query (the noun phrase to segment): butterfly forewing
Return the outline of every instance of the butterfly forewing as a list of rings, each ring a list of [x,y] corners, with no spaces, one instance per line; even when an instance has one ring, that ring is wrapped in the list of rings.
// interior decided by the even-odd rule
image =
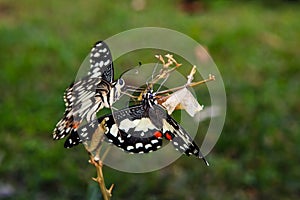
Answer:
[[[109,48],[107,44],[101,41],[98,41],[94,46],[91,51],[90,56],[90,71],[87,73],[92,77],[96,77],[94,78],[101,77],[105,80],[111,83],[114,79],[113,64],[112,56]]]

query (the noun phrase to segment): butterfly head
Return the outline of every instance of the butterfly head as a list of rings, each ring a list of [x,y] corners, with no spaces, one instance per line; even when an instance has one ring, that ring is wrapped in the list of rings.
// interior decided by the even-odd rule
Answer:
[[[117,81],[113,83],[114,99],[116,100],[119,99],[122,94],[123,91],[124,93],[125,89],[125,81],[121,78],[117,80],[115,80]]]
[[[154,89],[149,89],[148,91],[143,94],[143,105],[150,105],[148,106],[152,107],[152,105],[157,104],[156,95],[155,91],[154,93],[153,90]]]

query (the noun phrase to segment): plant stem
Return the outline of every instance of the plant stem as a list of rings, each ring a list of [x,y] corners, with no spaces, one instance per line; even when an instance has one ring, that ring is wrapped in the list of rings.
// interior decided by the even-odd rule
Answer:
[[[91,157],[89,162],[95,166],[96,168],[97,174],[97,178],[91,178],[95,181],[98,182],[102,195],[104,200],[110,200],[112,195],[112,190],[114,186],[114,184],[111,185],[109,189],[106,188],[103,174],[102,167],[103,167],[102,162],[101,160],[97,161],[96,162],[92,156]]]

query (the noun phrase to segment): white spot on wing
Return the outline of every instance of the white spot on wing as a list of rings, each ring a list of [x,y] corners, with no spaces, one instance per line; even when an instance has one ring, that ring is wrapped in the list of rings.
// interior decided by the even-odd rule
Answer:
[[[127,148],[125,148],[129,151],[135,148],[132,146],[127,146]]]
[[[123,141],[122,139],[119,135],[118,140],[121,142],[119,143],[124,143],[124,139]]]
[[[118,135],[118,128],[116,124],[113,124],[110,130],[111,135],[113,135],[115,137],[119,136]]]
[[[143,144],[141,143],[136,143],[135,147],[136,145],[136,149],[141,148],[139,147],[143,147]]]
[[[152,142],[150,143],[155,144],[159,142],[157,139],[156,139],[150,141]]]
[[[136,125],[134,122],[128,119],[124,119],[126,120],[121,121],[119,125],[119,128],[125,131],[126,132],[128,132],[129,129],[135,127]]]
[[[107,50],[107,48],[103,48],[105,49],[100,50],[100,52],[104,52],[104,54]]]
[[[145,132],[149,130],[150,128],[150,130],[157,129],[150,120],[149,118],[141,118],[135,129],[135,131],[140,131]]]
[[[102,67],[104,62],[102,60],[99,65],[101,66],[99,67]]]
[[[100,55],[101,54],[97,52],[92,56],[95,57],[99,57]]]
[[[88,132],[83,132],[80,134],[82,135],[80,136],[85,138],[88,134]]]

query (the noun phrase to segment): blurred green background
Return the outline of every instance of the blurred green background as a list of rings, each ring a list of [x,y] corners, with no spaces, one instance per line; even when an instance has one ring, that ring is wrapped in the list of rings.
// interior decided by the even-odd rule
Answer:
[[[300,146],[299,123],[300,33],[300,6],[298,1],[212,1],[205,0],[196,2],[167,0],[163,1],[104,1],[96,0],[78,1],[40,1],[34,0],[18,1],[0,0],[0,131],[0,199],[97,199],[98,185],[90,179],[95,175],[95,168],[87,163],[88,157],[82,146],[68,150],[63,148],[63,141],[52,141],[52,132],[55,125],[62,115],[64,110],[62,98],[63,91],[75,77],[78,69],[93,43],[128,29],[146,26],[164,27],[176,30],[188,35],[207,48],[222,74],[227,92],[228,108],[226,122],[221,136],[213,151],[207,156],[211,166],[207,167],[198,160],[184,156],[168,167],[155,172],[143,174],[128,174],[105,167],[104,171],[107,184],[116,183],[112,199],[142,199],[146,200],[165,199],[296,199],[300,197]],[[127,61],[124,65],[143,61],[134,59]]]

